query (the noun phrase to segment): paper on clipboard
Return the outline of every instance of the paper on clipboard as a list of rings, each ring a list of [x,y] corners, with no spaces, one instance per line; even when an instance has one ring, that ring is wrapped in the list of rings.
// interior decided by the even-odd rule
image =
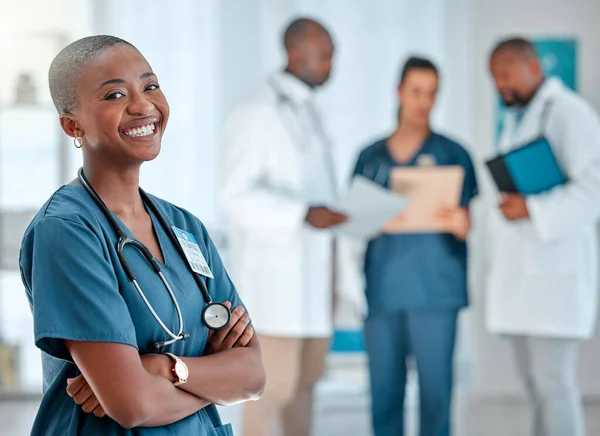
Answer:
[[[464,178],[464,167],[457,166],[438,166],[400,167],[392,169],[390,177],[390,187],[395,192],[407,196],[410,200],[410,205],[403,214],[386,227],[388,233],[415,233],[419,232],[430,233],[443,231],[435,218],[441,207],[455,207],[459,205]]]
[[[335,210],[348,215],[348,221],[334,228],[334,232],[354,239],[367,240],[377,235],[390,220],[407,208],[409,201],[406,197],[393,192],[362,176],[355,176],[347,193]]]

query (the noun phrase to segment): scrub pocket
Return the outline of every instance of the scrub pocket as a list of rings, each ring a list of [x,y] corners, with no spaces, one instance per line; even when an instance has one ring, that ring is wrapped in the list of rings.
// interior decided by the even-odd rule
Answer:
[[[215,428],[216,435],[219,436],[234,436],[232,426],[231,424],[225,424],[227,425],[220,426]]]

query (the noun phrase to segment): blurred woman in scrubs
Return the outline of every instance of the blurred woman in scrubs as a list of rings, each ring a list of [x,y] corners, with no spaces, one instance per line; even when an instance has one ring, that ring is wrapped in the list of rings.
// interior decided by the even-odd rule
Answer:
[[[365,339],[369,357],[372,398],[372,419],[375,436],[402,436],[404,432],[404,416],[403,410],[407,370],[406,361],[409,356],[414,357],[419,377],[420,405],[420,436],[448,436],[451,430],[451,407],[453,376],[453,359],[458,313],[468,304],[467,291],[467,247],[465,242],[470,226],[468,206],[477,193],[476,177],[469,154],[459,144],[431,130],[430,114],[434,106],[438,87],[438,71],[430,61],[411,57],[404,66],[398,89],[400,104],[398,127],[393,134],[370,145],[360,153],[354,173],[368,178],[385,187],[389,187],[391,170],[395,167],[410,167],[420,165],[459,165],[464,168],[465,176],[459,208],[440,210],[438,217],[443,224],[444,233],[403,234],[383,234],[369,242],[365,259],[366,293],[369,313],[365,326]]]

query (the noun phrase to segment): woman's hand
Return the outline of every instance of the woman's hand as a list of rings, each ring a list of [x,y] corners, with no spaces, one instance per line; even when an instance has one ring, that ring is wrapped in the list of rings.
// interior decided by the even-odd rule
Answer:
[[[204,355],[215,354],[236,347],[246,347],[254,335],[253,327],[249,326],[250,320],[243,307],[239,306],[232,311],[230,323],[223,329],[218,331],[209,330],[208,338],[205,348]],[[67,379],[67,393],[87,413],[93,413],[98,419],[107,415],[83,375],[79,375],[75,379]],[[162,377],[172,382],[175,380],[172,371],[173,363],[170,357],[163,354],[146,354],[140,356],[144,369],[151,374]],[[231,308],[231,303],[225,302],[226,307]]]
[[[406,217],[406,216],[405,212],[402,212],[387,223],[386,224],[382,230],[382,233],[394,233],[399,225],[400,225],[405,221]]]
[[[86,413],[92,413],[97,417],[102,419],[106,414],[92,390],[82,374],[79,376],[73,379],[67,379],[67,392],[82,409]],[[173,366],[173,361],[169,356],[162,354],[146,354],[140,356],[143,367],[148,373],[165,378],[174,384],[175,378],[172,370]]]
[[[250,321],[250,317],[245,312],[245,310],[241,305],[231,312],[231,318],[229,324],[223,329],[218,331],[210,330],[208,335],[208,339],[205,346],[204,355],[209,355],[218,353],[234,347],[246,347],[254,335],[254,331],[253,327],[249,325]],[[227,307],[231,309],[231,304],[226,302]]]
[[[73,379],[67,379],[67,392],[69,396],[73,398],[76,403],[81,406],[84,412],[88,413],[92,413],[99,418],[103,418],[106,414],[92,390],[85,379],[83,375],[80,375]]]
[[[164,354],[160,354],[149,353],[140,356],[143,367],[148,373],[165,378],[173,383],[176,381],[175,376],[172,370],[174,365],[172,358]]]
[[[443,230],[453,235],[460,240],[465,240],[470,229],[470,218],[468,209],[464,208],[442,208],[435,217],[441,225]]]

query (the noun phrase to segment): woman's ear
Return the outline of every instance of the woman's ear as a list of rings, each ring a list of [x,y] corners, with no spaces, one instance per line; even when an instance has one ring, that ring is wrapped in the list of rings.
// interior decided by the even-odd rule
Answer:
[[[403,89],[402,85],[399,85],[397,89],[397,97],[399,102],[401,102],[402,101]]]
[[[72,138],[84,136],[84,132],[79,129],[79,125],[75,117],[71,114],[60,114],[60,124],[65,134]]]

